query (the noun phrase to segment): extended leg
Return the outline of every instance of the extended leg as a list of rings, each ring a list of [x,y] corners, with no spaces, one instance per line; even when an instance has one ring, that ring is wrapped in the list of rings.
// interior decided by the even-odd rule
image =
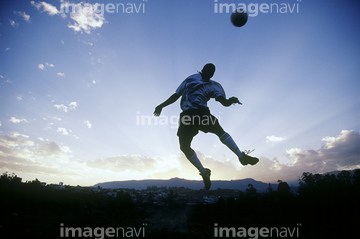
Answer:
[[[221,136],[219,136],[221,142],[224,144],[239,157],[239,159],[243,157],[244,155],[240,150],[232,138],[228,133],[224,132]]]
[[[222,143],[224,144],[237,155],[241,164],[245,166],[246,165],[251,164],[249,165],[254,165],[258,163],[259,161],[259,159],[255,157],[252,157],[240,151],[240,150],[232,138],[228,133],[224,132],[220,137],[218,133],[218,135]]]

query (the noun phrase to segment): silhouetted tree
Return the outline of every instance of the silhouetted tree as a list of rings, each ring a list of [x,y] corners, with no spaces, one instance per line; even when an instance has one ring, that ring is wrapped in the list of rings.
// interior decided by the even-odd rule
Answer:
[[[272,194],[274,191],[270,183],[269,183],[267,191],[267,193]]]
[[[41,182],[36,178],[35,180],[30,181],[26,181],[26,184],[31,185],[36,187],[37,186],[41,186]]]
[[[0,177],[0,182],[1,184],[14,185],[20,185],[22,181],[22,178],[18,177],[14,172],[12,175],[8,174],[8,172],[3,173]]]
[[[360,169],[358,169],[354,171],[353,176],[353,185],[356,187],[354,188],[360,189]]]
[[[248,188],[245,190],[245,194],[248,200],[249,199],[251,201],[256,202],[257,200],[259,195],[258,195],[257,191],[253,186],[252,184],[248,184]]]
[[[282,194],[292,193],[291,192],[290,187],[287,182],[283,182],[282,180],[278,180],[278,184],[279,182],[277,189],[278,192]]]
[[[120,206],[125,208],[130,207],[134,206],[133,205],[133,201],[129,193],[122,191],[118,191],[115,199],[116,203],[120,204]]]
[[[338,182],[339,182],[341,186],[346,187],[351,185],[352,184],[352,180],[351,173],[348,171],[344,171],[346,170],[339,172],[337,176]]]

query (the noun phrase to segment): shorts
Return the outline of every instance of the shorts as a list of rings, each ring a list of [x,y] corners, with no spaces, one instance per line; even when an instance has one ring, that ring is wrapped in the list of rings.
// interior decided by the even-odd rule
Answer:
[[[210,132],[221,136],[224,132],[223,128],[220,126],[219,121],[216,117],[211,114],[209,108],[204,108],[199,110],[188,110],[184,111],[180,114],[179,123],[179,127],[177,133],[178,137],[193,137],[198,134],[199,130],[205,133]]]

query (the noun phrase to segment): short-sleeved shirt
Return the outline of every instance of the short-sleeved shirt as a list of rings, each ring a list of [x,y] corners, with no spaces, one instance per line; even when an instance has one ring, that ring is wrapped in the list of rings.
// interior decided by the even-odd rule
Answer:
[[[196,110],[200,109],[207,108],[207,102],[212,98],[216,99],[221,96],[226,97],[225,93],[221,85],[217,82],[212,80],[206,81],[203,80],[201,74],[197,72],[197,74],[192,75],[185,79],[176,90],[176,94],[182,96],[180,104],[182,111],[191,110]]]

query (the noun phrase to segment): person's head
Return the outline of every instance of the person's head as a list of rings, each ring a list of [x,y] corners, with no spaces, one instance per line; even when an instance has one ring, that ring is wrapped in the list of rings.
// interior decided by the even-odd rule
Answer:
[[[203,79],[206,80],[210,80],[210,78],[212,78],[215,72],[215,65],[211,63],[209,63],[205,65],[204,66],[200,73],[201,73]]]

